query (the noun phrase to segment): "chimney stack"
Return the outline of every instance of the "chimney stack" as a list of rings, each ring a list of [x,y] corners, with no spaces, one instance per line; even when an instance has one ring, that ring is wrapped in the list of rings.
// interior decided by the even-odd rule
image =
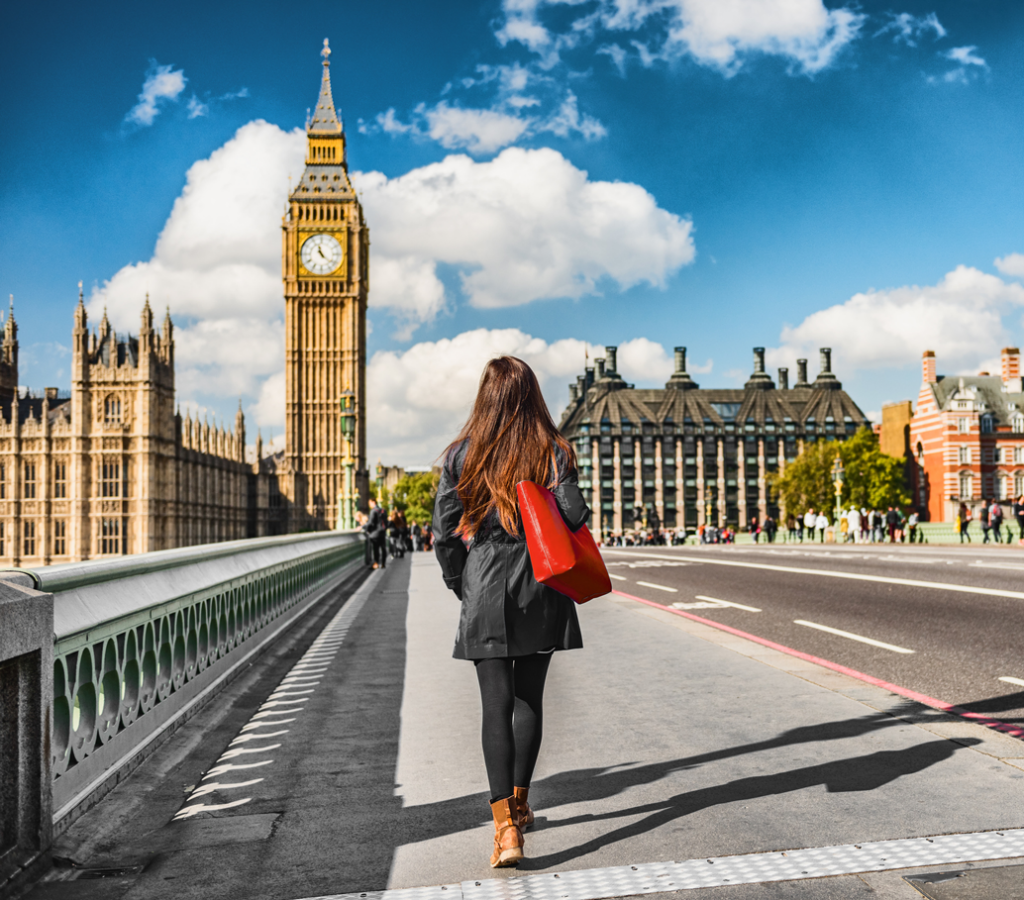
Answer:
[[[606,374],[610,374],[617,373],[617,346],[605,346],[606,354]]]
[[[570,403],[576,403],[579,399],[579,388],[577,383],[573,383],[569,385],[570,397]]]
[[[831,365],[831,348],[820,348],[820,374],[832,374]]]
[[[922,361],[923,383],[937,383],[936,361],[935,352],[931,350],[926,350],[923,354]]]
[[[700,385],[693,381],[686,370],[686,360],[687,348],[683,346],[678,346],[674,348],[674,371],[670,379],[666,384],[666,389],[676,389],[685,390],[698,387]]]
[[[745,386],[747,388],[758,387],[756,388],[770,389],[775,387],[770,377],[765,371],[765,348],[761,347],[753,347],[754,361],[754,371]]]
[[[585,382],[588,389],[594,384],[595,378],[595,371],[594,367],[585,367]]]
[[[805,387],[809,386],[807,375],[807,367],[808,359],[797,359],[797,378],[796,387]]]
[[[789,390],[788,373],[788,367],[780,367],[778,370],[778,387],[782,390]]]
[[[1020,349],[1007,347],[1001,351],[1001,376],[1005,390],[1009,393],[1017,394],[1024,393],[1024,380],[1021,373]]]
[[[588,387],[586,376],[582,375],[577,376],[577,393],[579,398],[584,398]]]
[[[602,380],[605,376],[605,364],[606,360],[602,358],[595,359],[596,375],[596,380]]]

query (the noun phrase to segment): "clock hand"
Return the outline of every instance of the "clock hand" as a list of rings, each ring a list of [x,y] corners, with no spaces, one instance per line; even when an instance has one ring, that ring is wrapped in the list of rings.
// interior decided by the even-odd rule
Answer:
[[[320,255],[322,258],[326,260],[326,257],[323,252],[322,247],[318,246],[317,247],[317,251]]]

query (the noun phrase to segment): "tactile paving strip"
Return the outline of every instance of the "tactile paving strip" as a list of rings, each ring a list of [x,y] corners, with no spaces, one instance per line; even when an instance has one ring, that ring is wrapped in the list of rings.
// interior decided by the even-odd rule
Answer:
[[[720,886],[794,880],[1024,856],[1024,828],[997,832],[984,832],[876,842],[672,862],[651,863],[546,874],[524,875],[437,886],[334,895],[306,900],[588,900]]]

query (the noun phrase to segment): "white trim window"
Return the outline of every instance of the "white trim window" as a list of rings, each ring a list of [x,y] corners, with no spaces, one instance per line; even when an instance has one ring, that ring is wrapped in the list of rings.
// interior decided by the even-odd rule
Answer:
[[[971,464],[971,447],[962,445],[958,447],[958,462],[961,464]]]
[[[965,473],[959,474],[959,495],[962,500],[973,498],[973,477],[971,473]]]

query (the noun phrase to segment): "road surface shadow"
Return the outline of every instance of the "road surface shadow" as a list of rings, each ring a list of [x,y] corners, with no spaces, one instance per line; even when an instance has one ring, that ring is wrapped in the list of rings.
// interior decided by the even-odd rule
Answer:
[[[896,751],[883,751],[778,773],[745,778],[719,785],[676,794],[663,800],[602,814],[576,816],[547,825],[561,827],[587,822],[608,821],[641,815],[645,817],[558,853],[524,860],[520,868],[526,870],[558,867],[578,857],[664,826],[676,820],[710,807],[782,794],[822,785],[831,793],[874,791],[903,776],[917,773],[950,758],[960,749],[981,742],[970,738],[959,743],[942,739]]]
[[[1024,691],[992,697],[982,700],[957,704],[959,709],[979,714],[989,715],[1012,711],[1019,711],[1024,710]],[[1024,716],[1013,717],[994,715],[1000,721],[1012,724],[1019,724],[1024,723]]]

